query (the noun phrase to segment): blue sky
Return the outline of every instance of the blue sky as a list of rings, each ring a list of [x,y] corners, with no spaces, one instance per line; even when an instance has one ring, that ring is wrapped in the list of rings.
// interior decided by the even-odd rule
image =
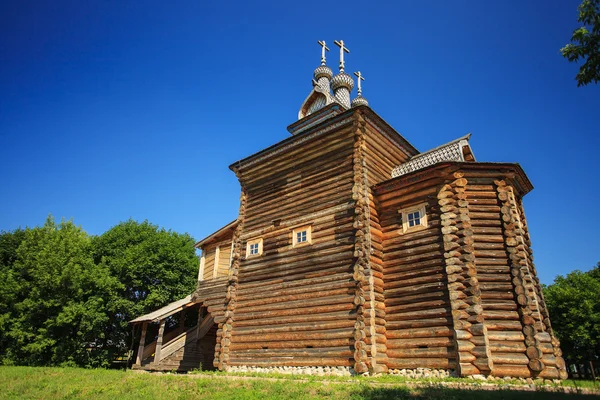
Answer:
[[[563,59],[559,52],[577,26],[577,0],[487,1],[300,2],[90,1],[4,1],[0,6],[0,230],[42,224],[48,214],[73,220],[91,234],[99,234],[125,219],[148,220],[163,227],[192,234],[197,240],[237,217],[239,184],[227,165],[288,137],[287,126],[296,120],[299,107],[311,88],[312,71],[320,62],[319,40],[343,39],[351,52],[346,58],[347,71],[361,70],[366,79],[362,89],[372,108],[422,152],[472,131],[471,145],[478,160],[520,162],[536,188],[524,199],[539,273],[544,284],[574,269],[588,270],[600,260],[600,221],[594,206],[600,197],[598,170],[600,85],[577,88],[574,79],[578,66]],[[332,50],[327,62],[334,70],[339,58]]]

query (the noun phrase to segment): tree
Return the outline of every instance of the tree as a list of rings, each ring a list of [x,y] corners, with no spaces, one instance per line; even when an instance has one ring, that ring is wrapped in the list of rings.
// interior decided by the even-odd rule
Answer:
[[[583,272],[576,270],[570,273],[566,277],[558,276],[553,283],[544,289],[545,298],[552,321],[552,325],[561,341],[561,346],[566,358],[573,361],[583,361],[597,359],[600,355],[600,262],[592,271]]]
[[[31,365],[62,365],[103,366],[108,364],[106,349],[98,345],[97,339],[101,336],[109,322],[110,299],[120,286],[105,267],[94,264],[91,249],[91,238],[71,221],[66,221],[56,224],[50,215],[43,226],[12,233],[12,237],[4,234],[2,243],[14,243],[4,246],[3,260],[8,260],[9,265],[4,265],[0,271],[0,305],[3,313],[0,328],[3,332],[4,351],[1,356],[3,363],[11,363]],[[16,245],[16,254],[11,251]],[[15,236],[22,236],[19,242]]]
[[[140,223],[130,219],[115,226],[101,235],[93,239],[94,263],[107,269],[122,285],[113,303],[113,307],[110,313],[111,324],[107,331],[107,337],[111,337],[111,342],[106,344],[116,353],[123,352],[131,343],[131,333],[128,321],[189,295],[195,288],[197,282],[198,260],[195,253],[194,240],[191,236],[161,229],[147,221]]]
[[[19,228],[11,232],[0,232],[0,361],[4,358],[10,343],[7,333],[10,326],[11,317],[15,312],[15,306],[19,291],[18,273],[14,269],[14,264],[17,258],[17,250],[25,236],[25,230]]]
[[[586,85],[592,82],[597,83],[600,79],[600,0],[583,0],[579,7],[579,16],[578,21],[584,25],[576,30],[572,34],[571,42],[561,49],[562,56],[572,62],[581,60],[586,60],[580,68],[576,76],[578,86]]]

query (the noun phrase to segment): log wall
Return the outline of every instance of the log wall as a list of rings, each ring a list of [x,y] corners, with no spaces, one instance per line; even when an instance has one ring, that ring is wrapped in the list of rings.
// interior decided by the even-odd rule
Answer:
[[[448,283],[445,268],[443,243],[441,229],[440,209],[434,200],[441,179],[434,177],[429,177],[417,183],[381,190],[377,194],[383,251],[383,272],[386,331],[387,363],[388,368],[440,368],[451,369],[456,368],[456,353],[453,335],[452,311],[447,287]],[[402,233],[402,215],[400,209],[427,202],[428,228],[417,231]]]
[[[240,233],[240,255],[232,319],[225,325],[231,332],[227,355],[221,355],[221,370],[228,365],[277,366],[354,366],[354,333],[357,316],[354,300],[356,287],[352,271],[355,236],[354,222],[355,218],[352,197],[353,180],[354,126],[348,125],[321,138],[249,167],[239,169],[238,175],[246,194],[243,228]],[[312,229],[312,244],[292,247],[292,229],[309,224]],[[259,256],[246,255],[246,241],[258,238],[263,239],[263,253]]]
[[[203,280],[213,279],[215,265],[216,247],[212,246],[213,247],[208,247],[203,251],[205,251],[204,255],[205,259],[204,263]]]
[[[511,180],[516,173],[510,171],[476,168],[471,170],[465,162],[463,169],[453,166],[422,171],[378,185],[375,190],[374,208],[377,222],[382,238],[387,364],[389,368],[414,368],[421,367],[456,368],[462,376],[477,374],[518,377],[564,378],[566,373],[559,345],[553,334],[534,265],[528,232],[520,195]],[[428,228],[403,234],[400,210],[423,202],[427,203]]]
[[[218,277],[228,276],[231,258],[231,251],[232,245],[231,234],[229,238],[221,239],[220,241],[212,243],[203,247],[205,262],[203,276],[204,280],[212,279]],[[217,257],[217,248],[218,250],[218,260]],[[216,273],[214,272],[216,267]]]

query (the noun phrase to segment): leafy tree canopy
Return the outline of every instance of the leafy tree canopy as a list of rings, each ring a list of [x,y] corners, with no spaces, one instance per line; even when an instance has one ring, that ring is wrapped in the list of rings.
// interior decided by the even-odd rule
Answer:
[[[586,272],[576,270],[564,276],[558,276],[553,283],[544,289],[545,300],[548,307],[553,326],[561,342],[561,346],[566,358],[573,361],[598,359],[600,355],[600,263],[593,269]]]
[[[2,235],[4,243],[13,243],[11,250],[18,241],[15,253],[5,252],[3,262],[10,261],[0,269],[0,329],[3,343],[2,356],[5,362],[32,365],[105,365],[105,356],[94,344],[108,322],[107,308],[110,295],[119,285],[106,268],[95,265],[91,256],[91,241],[89,236],[71,221],[56,224],[50,216],[43,226]]]
[[[61,221],[58,225],[50,215],[43,226],[0,233],[0,364],[106,366],[118,355],[122,355],[131,345],[131,332],[127,321],[190,294],[195,287],[198,264],[193,245],[194,241],[190,236],[160,229],[146,221],[141,223],[130,220],[117,225],[98,237],[91,237],[71,221]]]
[[[197,282],[198,260],[195,253],[194,240],[191,236],[162,229],[146,221],[140,223],[129,219],[115,226],[103,234],[93,239],[93,254],[95,263],[107,269],[122,285],[115,300],[111,316],[110,336],[113,342],[107,345],[112,346],[114,352],[123,352],[131,340],[131,333],[128,326],[128,321],[189,295],[194,289]]]
[[[585,60],[576,76],[578,86],[586,85],[592,82],[597,83],[600,79],[600,0],[583,0],[579,7],[579,16],[578,21],[584,25],[574,31],[570,43],[561,49],[562,56],[571,61]]]

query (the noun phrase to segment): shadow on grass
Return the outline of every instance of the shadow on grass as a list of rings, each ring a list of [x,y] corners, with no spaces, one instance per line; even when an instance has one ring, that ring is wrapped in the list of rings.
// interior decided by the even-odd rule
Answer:
[[[501,389],[496,390],[458,389],[444,387],[418,388],[410,389],[402,388],[363,387],[357,394],[357,398],[367,400],[424,399],[465,400],[465,399],[506,400],[548,400],[569,399],[569,400],[598,398],[598,395],[588,395],[573,393],[574,394],[544,391],[530,392]]]

